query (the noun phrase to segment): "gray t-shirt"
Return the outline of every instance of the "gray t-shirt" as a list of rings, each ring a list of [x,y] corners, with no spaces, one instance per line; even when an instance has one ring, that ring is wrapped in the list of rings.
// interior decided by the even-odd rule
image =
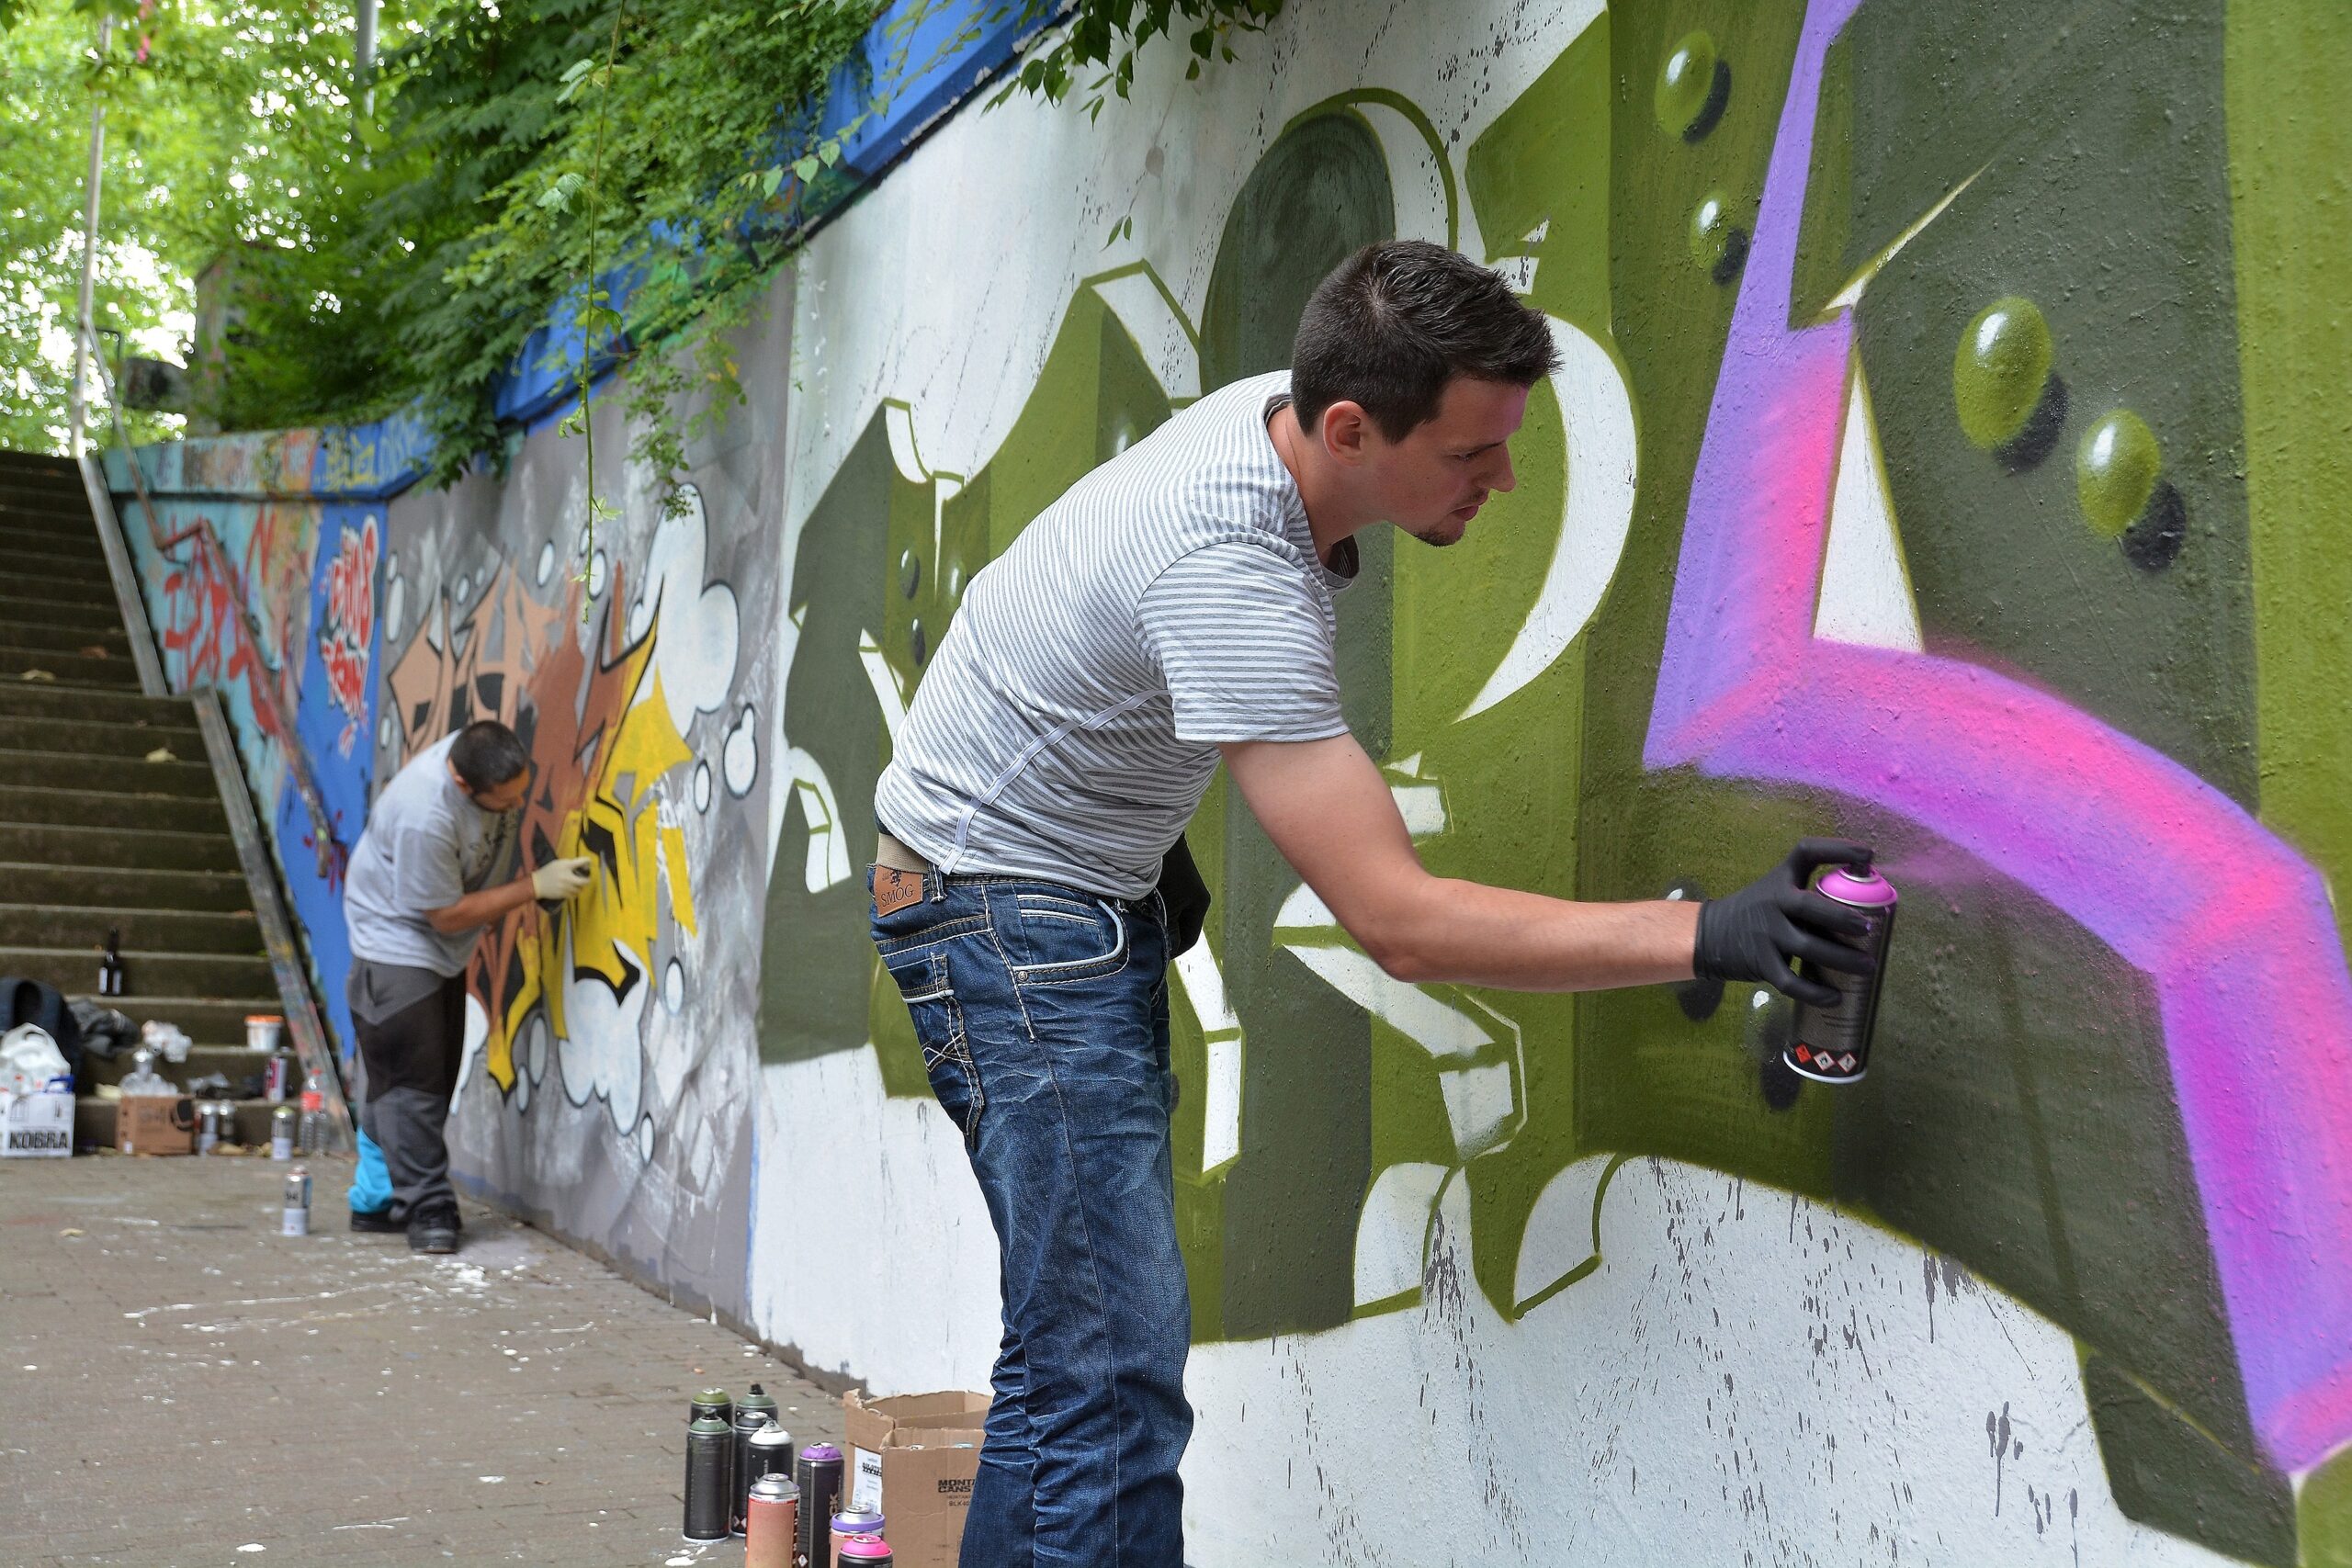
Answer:
[[[1317,559],[1303,502],[1267,431],[1266,418],[1289,398],[1287,371],[1238,381],[1205,397],[1072,487],[971,581],[894,741],[894,758],[876,784],[876,815],[888,829],[946,872],[1036,876],[1115,897],[1142,897],[1156,884],[1161,859],[1195,811],[1227,740],[1316,740],[1345,734],[1334,656],[1335,593],[1349,581]]]
[[[480,927],[447,934],[435,931],[425,918],[427,912],[450,906],[465,896],[512,875],[519,812],[486,812],[470,800],[451,775],[447,761],[454,736],[435,744],[405,765],[377,798],[348,865],[344,903],[350,946],[355,955],[376,963],[427,969],[445,976],[461,974],[478,940]]]

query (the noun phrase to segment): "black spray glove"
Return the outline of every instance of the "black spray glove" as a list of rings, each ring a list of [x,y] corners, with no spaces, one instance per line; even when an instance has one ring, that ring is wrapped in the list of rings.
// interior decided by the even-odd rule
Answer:
[[[1767,983],[1798,1000],[1822,1007],[1835,1006],[1840,998],[1831,988],[1796,974],[1790,965],[1797,959],[1848,973],[1869,974],[1874,966],[1870,955],[1837,938],[1865,936],[1870,927],[1865,915],[1810,889],[1814,872],[1827,864],[1867,865],[1872,857],[1869,848],[1840,839],[1807,839],[1798,843],[1783,864],[1738,892],[1702,903],[1700,910],[1693,967],[1700,979]]]

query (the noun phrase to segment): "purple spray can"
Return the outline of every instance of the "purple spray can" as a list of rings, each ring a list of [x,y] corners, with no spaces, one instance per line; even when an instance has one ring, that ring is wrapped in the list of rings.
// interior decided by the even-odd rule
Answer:
[[[1863,936],[1847,941],[1871,955],[1877,966],[1867,976],[1830,970],[1800,961],[1801,975],[1838,993],[1837,1005],[1824,1009],[1799,1001],[1791,1044],[1783,1053],[1784,1063],[1796,1074],[1821,1083],[1853,1083],[1865,1075],[1898,901],[1894,887],[1867,865],[1826,869],[1814,890],[1864,915],[1870,927]]]

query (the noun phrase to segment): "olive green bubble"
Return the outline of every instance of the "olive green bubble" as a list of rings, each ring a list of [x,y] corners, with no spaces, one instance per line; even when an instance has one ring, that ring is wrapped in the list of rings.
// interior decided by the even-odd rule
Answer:
[[[1655,113],[1662,129],[1678,137],[1688,135],[1707,112],[1714,85],[1718,56],[1714,40],[1705,31],[1693,31],[1678,41],[1662,64],[1654,95]]]
[[[1960,337],[1953,366],[1954,398],[1962,432],[1973,445],[1990,451],[2018,436],[2043,396],[2053,360],[2052,336],[2042,312],[2031,301],[2015,296],[1999,299],[1974,316]]]
[[[2077,448],[2075,468],[2079,502],[2086,521],[2100,536],[2120,536],[2142,515],[2154,491],[2163,465],[2159,444],[2144,420],[2126,408],[2106,413],[2089,427]]]
[[[1727,202],[1719,192],[1709,192],[1693,211],[1689,229],[1689,245],[1692,259],[1703,268],[1711,271],[1723,262],[1733,229]]]

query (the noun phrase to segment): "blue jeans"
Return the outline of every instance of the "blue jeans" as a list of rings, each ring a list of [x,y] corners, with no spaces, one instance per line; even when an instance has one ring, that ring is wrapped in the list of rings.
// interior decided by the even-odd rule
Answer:
[[[1159,898],[1114,901],[1045,881],[929,874],[921,901],[873,920],[875,943],[908,1004],[938,1103],[963,1136],[1000,1242],[1003,1337],[960,1559],[960,1568],[1182,1568],[1182,1459],[1193,1425],[1182,1381],[1190,1337],[1189,1294],[1175,1230],[1170,1124],[1176,1089],[1169,1055],[1166,927]]]

